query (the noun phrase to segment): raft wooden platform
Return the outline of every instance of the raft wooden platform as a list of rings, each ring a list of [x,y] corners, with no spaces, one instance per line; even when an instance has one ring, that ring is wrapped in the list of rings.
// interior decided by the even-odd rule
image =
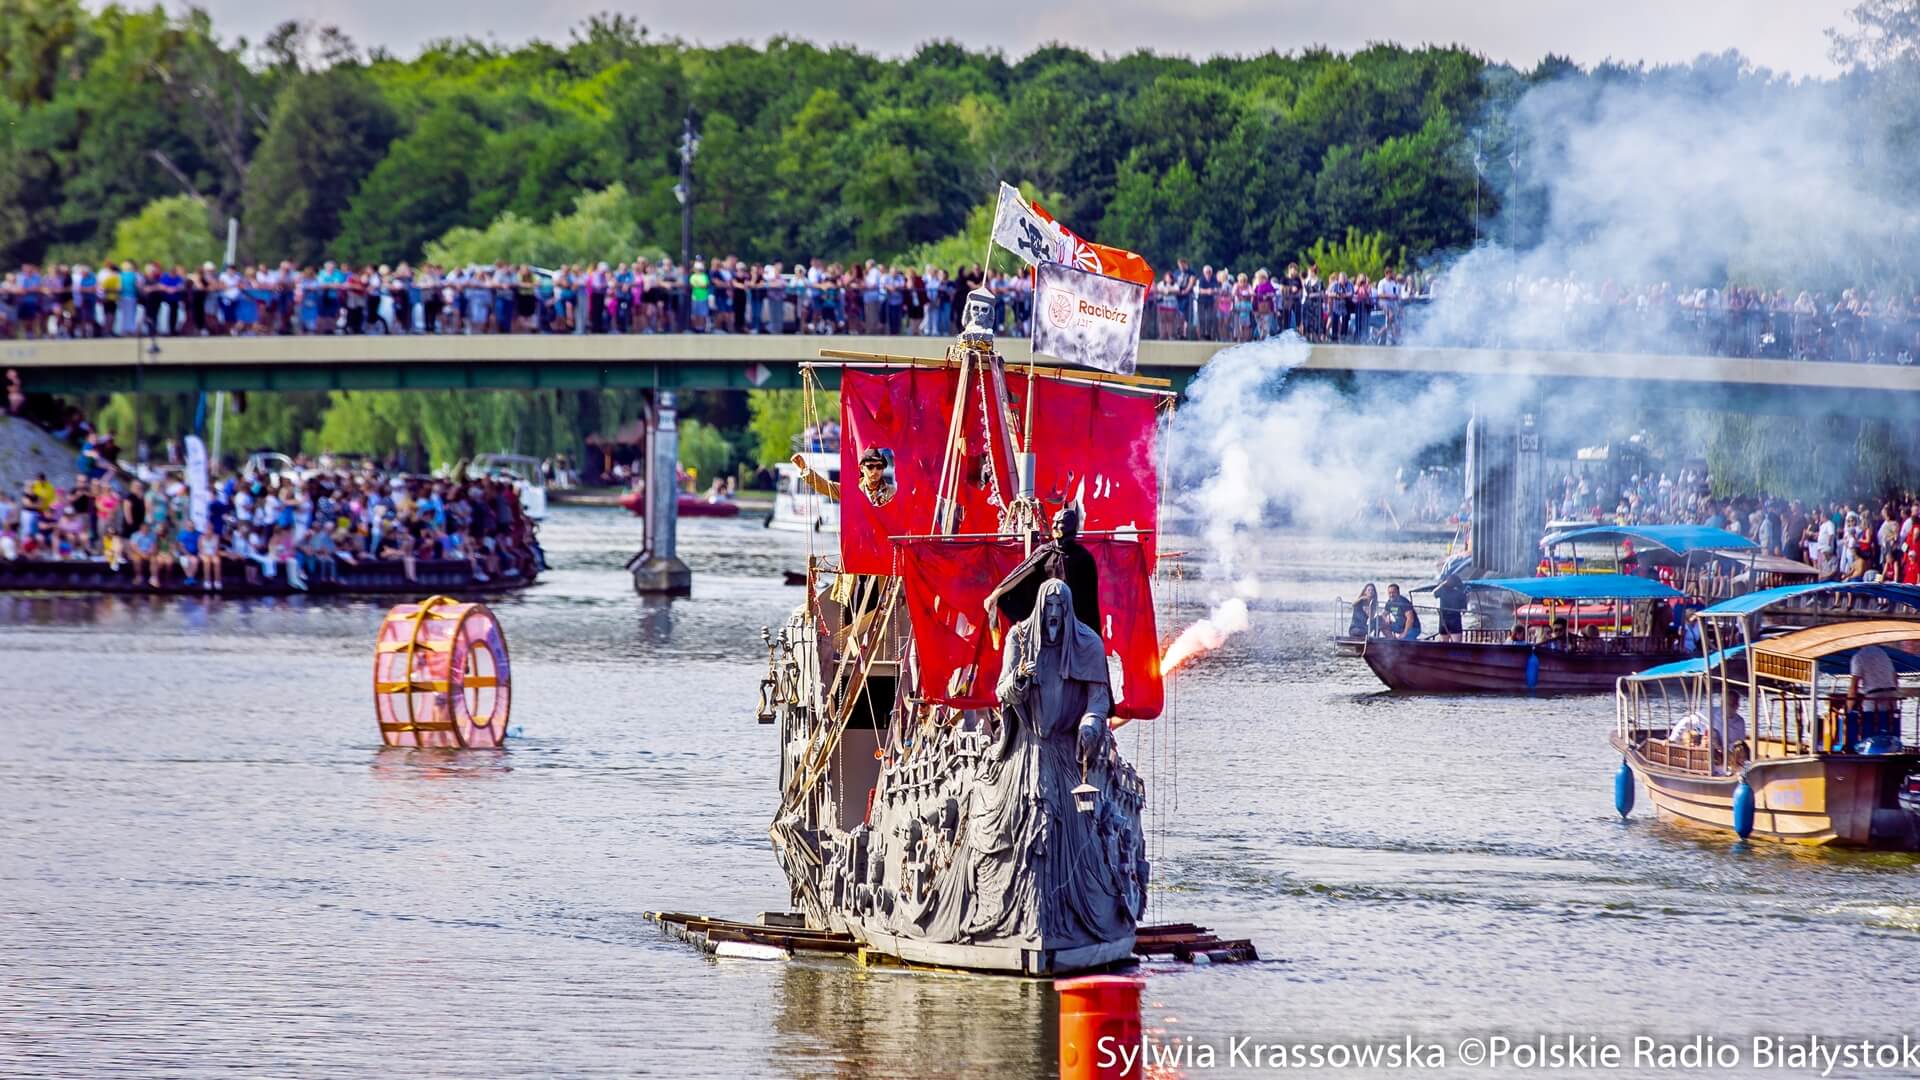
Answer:
[[[848,934],[806,928],[801,915],[783,912],[763,912],[758,922],[741,922],[675,912],[647,912],[645,917],[659,925],[664,936],[689,943],[712,955],[724,944],[769,947],[788,954],[809,953],[848,956],[863,964],[895,966],[899,961],[866,948]],[[1188,923],[1138,926],[1134,951],[1136,959],[1166,958],[1189,963],[1234,963],[1258,961],[1259,957],[1251,941],[1244,939],[1221,940],[1207,928]]]
[[[206,591],[201,585],[185,586],[179,567],[172,568],[162,588],[152,589],[144,579],[136,579],[127,562],[114,571],[104,559],[0,561],[0,591],[185,595],[239,597],[280,596],[302,594],[287,584],[284,574],[250,583],[245,580],[245,562],[229,558],[223,560],[224,587],[217,591]],[[364,560],[355,564],[339,563],[336,581],[308,578],[305,595],[361,595],[498,594],[533,585],[535,576],[495,576],[485,583],[475,579],[466,560],[422,560],[417,561],[415,580],[408,580],[398,560]]]

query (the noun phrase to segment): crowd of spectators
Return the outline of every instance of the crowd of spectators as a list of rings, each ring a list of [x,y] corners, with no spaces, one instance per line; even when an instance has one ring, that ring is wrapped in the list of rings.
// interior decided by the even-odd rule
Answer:
[[[967,292],[984,286],[999,299],[995,329],[1014,336],[1029,333],[1033,287],[1027,274],[866,263],[810,262],[755,264],[730,256],[683,269],[670,259],[543,268],[502,263],[453,267],[260,264],[242,267],[28,265],[0,276],[0,337],[56,338],[262,334],[647,333],[865,334],[947,337],[954,333]],[[1374,278],[1290,262],[1281,272],[1193,266],[1181,258],[1150,288],[1142,335],[1150,339],[1242,342],[1293,331],[1314,342],[1394,345],[1416,337],[1425,344],[1704,354],[1744,357],[1910,363],[1920,348],[1920,298],[1861,288],[1833,294],[1736,286],[1687,288],[1520,275],[1489,282],[1387,269]]]
[[[827,262],[750,264],[729,256],[711,264],[697,259],[686,274],[671,260],[540,268],[503,262],[447,268],[433,265],[349,266],[329,261],[320,266],[171,267],[26,266],[0,277],[0,336],[51,338],[281,334],[663,333],[674,332],[922,335],[950,336],[967,292],[984,284],[1003,298],[1003,330],[1023,333],[1031,308],[1031,284],[1024,275],[986,275],[976,266],[952,276],[940,268]]]
[[[281,577],[289,588],[305,591],[313,581],[337,581],[342,566],[389,561],[413,582],[423,560],[453,560],[467,563],[474,580],[529,578],[539,569],[533,531],[511,482],[489,478],[457,480],[399,474],[367,467],[351,471],[322,471],[301,460],[285,471],[250,470],[213,478],[203,525],[196,525],[187,480],[179,466],[141,466],[130,474],[115,467],[112,437],[88,434],[70,483],[57,484],[42,473],[16,493],[0,490],[0,560],[94,560],[153,589],[181,587],[221,592],[232,573],[253,584]]]
[[[1756,541],[1762,553],[1795,560],[1813,568],[1823,580],[1878,580],[1920,584],[1920,494],[1905,492],[1870,501],[1832,501],[1811,503],[1767,495],[1715,498],[1705,474],[1686,467],[1673,475],[1649,472],[1630,477],[1617,496],[1599,490],[1588,477],[1568,474],[1559,482],[1560,497],[1548,507],[1549,516],[1569,521],[1605,516],[1615,524],[1696,524],[1723,529]]]

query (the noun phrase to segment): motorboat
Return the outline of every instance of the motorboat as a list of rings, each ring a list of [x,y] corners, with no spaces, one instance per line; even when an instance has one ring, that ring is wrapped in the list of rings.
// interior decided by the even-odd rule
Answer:
[[[1582,574],[1560,577],[1481,579],[1465,583],[1469,598],[1460,632],[1405,639],[1376,633],[1358,642],[1359,654],[1388,688],[1403,692],[1603,693],[1612,689],[1619,677],[1687,655],[1672,632],[1669,611],[1685,597],[1678,590],[1651,579],[1615,574]],[[1547,626],[1516,619],[1515,613],[1529,609],[1549,616]]]

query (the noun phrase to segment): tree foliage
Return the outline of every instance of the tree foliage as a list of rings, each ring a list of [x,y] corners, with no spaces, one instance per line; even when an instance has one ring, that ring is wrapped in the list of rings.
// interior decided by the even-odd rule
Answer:
[[[1404,246],[1396,253],[1389,250],[1385,234],[1377,231],[1362,236],[1357,228],[1349,227],[1343,240],[1331,243],[1324,238],[1318,239],[1312,247],[1300,253],[1299,260],[1302,266],[1317,265],[1324,276],[1339,272],[1354,276],[1363,275],[1375,281],[1379,280],[1387,270],[1400,268],[1406,259]]]
[[[116,224],[107,258],[110,263],[128,259],[140,265],[150,261],[171,265],[177,263],[191,267],[222,257],[222,241],[212,228],[207,207],[190,196],[181,195],[159,199],[149,203],[136,214]]]
[[[1349,225],[1384,230],[1417,255],[1466,243],[1472,231],[1460,154],[1446,152],[1481,120],[1483,59],[1461,49],[1374,47],[1348,57],[1321,50],[1199,62],[1141,52],[1109,60],[1053,45],[1017,61],[938,40],[901,59],[776,36],[762,46],[703,47],[651,35],[629,17],[594,16],[561,41],[508,46],[448,38],[400,60],[305,22],[283,23],[257,45],[221,38],[206,14],[39,0],[0,25],[0,264],[67,254],[97,259],[121,223],[158,199],[185,194],[242,223],[242,258],[391,262],[453,252],[518,259],[513,250],[473,251],[474,243],[501,241],[550,263],[680,250],[678,136],[691,113],[702,139],[694,163],[694,243],[698,253],[763,260],[896,258],[976,231],[977,208],[1001,178],[1048,193],[1049,207],[1085,236],[1137,247],[1159,264],[1178,254],[1237,265],[1282,258]],[[589,223],[611,227],[595,245],[537,243],[537,232]],[[580,218],[583,196],[621,191],[618,220]],[[932,261],[958,262],[956,244]]]

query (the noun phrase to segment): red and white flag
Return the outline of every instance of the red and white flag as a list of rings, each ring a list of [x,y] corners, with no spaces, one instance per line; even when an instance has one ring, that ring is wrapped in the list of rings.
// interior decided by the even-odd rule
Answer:
[[[1142,256],[1133,252],[1087,241],[1056,220],[1037,201],[1031,204],[1032,212],[1053,226],[1067,242],[1067,258],[1059,260],[1086,272],[1130,281],[1150,289],[1155,281],[1152,268]]]

